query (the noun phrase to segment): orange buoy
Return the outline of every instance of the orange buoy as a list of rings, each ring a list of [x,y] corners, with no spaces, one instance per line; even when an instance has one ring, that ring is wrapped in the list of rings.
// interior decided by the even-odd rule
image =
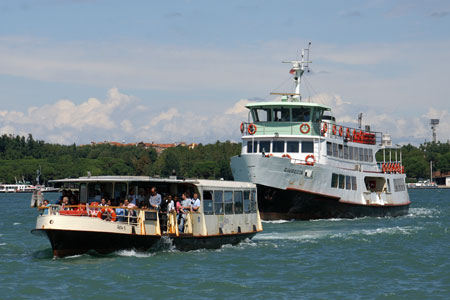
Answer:
[[[302,123],[300,126],[300,132],[303,134],[305,134],[309,133],[310,129],[310,128],[309,124],[305,123]]]

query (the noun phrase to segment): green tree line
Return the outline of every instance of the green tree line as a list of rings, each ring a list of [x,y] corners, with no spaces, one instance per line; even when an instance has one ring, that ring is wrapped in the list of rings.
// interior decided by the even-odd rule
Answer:
[[[88,170],[93,176],[100,175],[124,175],[169,176],[175,173],[178,177],[201,178],[223,178],[230,181],[232,177],[229,161],[230,157],[240,153],[241,145],[234,143],[228,142],[216,142],[215,144],[199,145],[193,149],[181,145],[166,150],[159,156],[153,147],[147,149],[143,146],[118,146],[106,144],[86,145],[81,146],[52,144],[33,139],[31,134],[26,138],[22,136],[4,135],[0,136],[0,182],[11,183],[23,178],[27,181],[34,182],[39,168],[42,170],[41,183],[51,179],[86,176]]]

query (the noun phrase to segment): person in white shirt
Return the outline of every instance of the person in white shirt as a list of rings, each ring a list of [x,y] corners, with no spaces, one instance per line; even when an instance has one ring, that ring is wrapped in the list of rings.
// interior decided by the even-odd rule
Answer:
[[[192,207],[191,205],[192,211],[193,211],[197,212],[199,210],[200,206],[201,203],[197,193],[194,193],[192,201]]]
[[[184,225],[186,218],[186,214],[191,208],[191,199],[189,199],[186,192],[182,194],[181,210],[183,213],[180,219],[179,230],[181,232],[185,231],[184,230]]]

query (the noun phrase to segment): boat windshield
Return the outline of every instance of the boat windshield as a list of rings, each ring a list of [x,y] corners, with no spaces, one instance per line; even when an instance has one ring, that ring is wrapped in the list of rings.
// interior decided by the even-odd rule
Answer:
[[[311,119],[311,108],[305,107],[301,107],[297,108],[292,108],[292,121],[295,122],[309,122]]]

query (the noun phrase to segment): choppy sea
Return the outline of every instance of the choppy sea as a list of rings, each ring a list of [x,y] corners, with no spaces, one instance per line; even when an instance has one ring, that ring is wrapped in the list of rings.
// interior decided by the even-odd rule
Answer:
[[[293,221],[263,222],[264,231],[253,238],[236,246],[225,245],[220,250],[205,250],[181,252],[169,247],[165,250],[157,252],[122,251],[108,255],[81,255],[58,259],[53,258],[49,242],[46,238],[32,235],[30,231],[35,225],[37,210],[29,208],[31,194],[0,194],[0,204],[3,211],[0,218],[0,299],[221,299],[450,299],[450,190],[410,190],[411,206],[408,216],[393,218],[365,218],[349,220],[339,219],[312,221]],[[57,194],[46,194],[49,199],[56,199]]]

